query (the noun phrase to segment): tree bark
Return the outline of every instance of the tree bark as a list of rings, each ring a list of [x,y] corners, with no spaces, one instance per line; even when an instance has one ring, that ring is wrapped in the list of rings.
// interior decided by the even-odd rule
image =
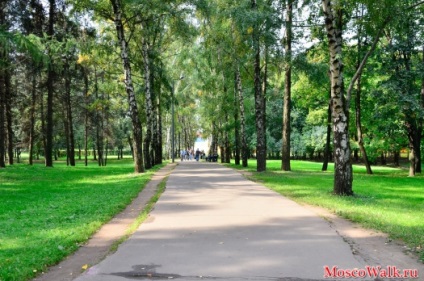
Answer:
[[[322,169],[322,171],[327,171],[328,169],[328,165],[330,158],[330,149],[331,143],[330,145],[331,139],[331,126],[332,118],[331,107],[331,103],[329,103],[327,113],[327,125],[326,142],[324,152],[324,159]],[[330,94],[330,100],[331,98],[331,92]]]
[[[158,140],[157,149],[155,156],[157,160],[156,163],[157,164],[162,164],[164,156],[163,155],[163,134],[162,115],[161,101],[160,92],[157,101],[158,99],[157,112],[158,125],[157,136]]]
[[[290,157],[291,151],[290,141],[291,131],[291,123],[290,119],[291,107],[291,75],[292,67],[291,69],[292,49],[292,32],[293,10],[293,0],[288,0],[286,10],[286,34],[285,57],[285,89],[283,111],[283,121],[282,144],[282,165],[281,169],[284,171],[290,171],[291,169]]]
[[[96,136],[96,140],[97,156],[98,166],[103,166],[103,119],[102,112],[98,104],[95,109],[95,114]],[[94,72],[95,79],[94,92],[96,100],[96,103],[99,103],[98,82],[98,74],[96,68]]]
[[[257,137],[256,149],[257,167],[257,171],[260,172],[266,171],[266,126],[264,118],[265,114],[265,101],[264,94],[262,91],[261,73],[260,60],[260,42],[259,27],[257,23],[253,25],[252,37],[253,41],[254,63],[254,85],[255,107],[255,121]],[[251,0],[251,7],[253,12],[258,12],[258,9],[256,0]]]
[[[334,193],[338,195],[353,195],[352,182],[353,184],[353,176],[351,160],[351,152],[349,138],[349,109],[346,105],[344,85],[343,83],[342,44],[342,12],[340,7],[333,11],[332,0],[323,0],[322,3],[329,46],[330,60],[331,84],[331,98],[332,118],[334,141],[334,160],[335,164],[334,183]]]
[[[241,150],[242,166],[247,168],[248,164],[248,156],[249,158],[246,136],[246,123],[244,101],[244,97],[242,84],[239,66],[237,64],[236,72],[236,76],[237,92],[240,111],[240,115],[241,145]]]
[[[225,163],[230,163],[231,161],[231,153],[229,137],[229,133],[227,129],[225,129],[224,133],[224,137],[225,155]],[[227,111],[225,114],[225,119],[227,125],[228,123],[228,119],[229,119]]]
[[[5,109],[7,129],[7,147],[8,163],[9,165],[13,165],[14,161],[14,137],[12,119],[12,95],[11,76],[8,63],[7,64],[7,68],[5,71]],[[6,58],[7,62],[9,61],[8,54],[6,54]]]
[[[5,162],[5,138],[6,140],[5,128],[4,124],[5,124],[5,80],[4,70],[0,68],[0,168],[4,168],[6,167]],[[4,52],[5,51],[1,50],[0,58],[2,58],[4,53]]]
[[[418,133],[418,137],[417,142],[420,143],[423,137],[424,122],[424,118],[422,116],[420,119],[419,117]],[[422,173],[422,169],[421,152],[421,146],[419,146],[420,148],[417,154],[416,168],[415,169],[417,173]],[[424,77],[422,78],[421,91],[421,110],[424,110]],[[422,55],[422,63],[424,66],[424,48],[423,46]]]
[[[416,173],[417,152],[419,149],[420,144],[418,141],[418,129],[416,125],[414,124],[414,120],[408,120],[405,125],[406,125],[407,135],[408,135],[409,147],[409,159],[410,163],[409,172],[409,176],[413,177]]]
[[[35,112],[36,108],[37,90],[37,80],[38,72],[34,66],[32,69],[31,77],[32,75],[31,96],[31,100],[30,117],[30,121],[29,142],[29,165],[33,165],[34,142],[35,136]]]
[[[234,125],[235,123],[234,131],[235,141],[234,145],[235,159],[235,165],[240,165],[240,142],[241,144],[240,137],[240,121],[239,114],[240,108],[238,96],[238,78],[237,71],[235,72],[234,81]]]
[[[89,104],[89,86],[88,75],[86,69],[82,66],[81,68],[83,76],[84,84],[84,153],[85,151],[84,160],[85,166],[88,166],[88,130],[89,112],[89,108],[88,110]]]
[[[65,73],[65,105],[67,124],[67,131],[69,151],[68,157],[70,166],[75,166],[75,142],[73,126],[72,106],[71,99],[71,78],[72,76],[69,71],[69,64],[66,64],[64,69]]]
[[[153,146],[152,146],[154,153],[154,160],[153,158],[154,165],[161,164],[162,162],[162,143],[161,122],[160,101],[161,87],[155,87],[156,85],[155,78],[154,80],[154,75],[151,75],[152,79],[151,80],[155,90],[153,92],[154,96],[152,99],[153,103],[151,104],[153,105],[152,109],[153,117],[152,115],[153,123]]]
[[[45,120],[45,167],[53,167],[53,103],[55,72],[52,64],[53,64],[51,51],[50,47],[48,50],[50,61],[48,64],[47,91],[47,106]],[[50,40],[53,40],[54,33],[55,11],[55,0],[49,0],[50,7],[49,8],[49,19],[48,26],[47,35]]]
[[[152,126],[153,128],[152,119],[153,114],[152,109],[152,94],[151,75],[150,54],[148,43],[146,39],[143,39],[142,46],[142,53],[144,66],[145,96],[146,125],[146,131],[144,139],[144,159],[145,168],[148,169],[152,168],[152,160],[150,152],[151,151],[152,135]]]
[[[46,141],[45,150],[45,167],[53,167],[53,104],[55,72],[52,59],[51,48],[48,49],[49,56],[51,60],[48,64],[47,91],[47,101],[46,122],[46,126],[45,137]],[[49,8],[49,19],[48,26],[47,35],[50,40],[53,40],[54,34],[54,28],[56,9],[56,5],[55,0],[49,0],[50,7]]]
[[[128,44],[125,38],[124,28],[122,21],[122,9],[119,0],[110,0],[113,8],[114,16],[114,20],[121,52],[121,57],[125,75],[125,83],[129,106],[130,110],[130,114],[132,122],[133,132],[133,148],[134,156],[135,172],[140,173],[144,172],[143,156],[142,147],[142,128],[139,116],[137,103],[132,81],[131,65],[130,64]]]
[[[4,65],[0,64],[0,168],[6,168],[5,158],[6,154],[5,147],[6,134],[5,129],[5,111],[6,89],[5,91],[6,82]],[[6,7],[7,1],[0,1],[0,26],[4,26],[6,23]],[[0,47],[0,62],[6,61],[6,51],[2,44]]]
[[[361,113],[361,83],[362,71],[357,74],[357,88],[355,102],[356,128],[357,134],[356,136],[359,148],[360,149],[365,166],[366,166],[367,174],[372,174],[372,170],[366,151],[364,144],[363,134],[362,130]],[[356,68],[357,70],[361,69],[361,60],[362,42],[361,38],[362,34],[362,29],[359,25],[357,34],[358,40],[358,45],[357,64]],[[371,49],[372,50],[374,49],[377,41],[378,41],[379,36],[378,34],[377,40],[374,41],[375,43]],[[362,17],[363,15],[363,9],[362,11]]]
[[[362,129],[361,118],[361,78],[358,78],[357,83],[357,91],[355,101],[356,109],[355,107],[356,117],[356,125],[358,144],[359,148],[361,152],[364,163],[366,167],[367,173],[368,174],[373,174],[370,163],[367,156],[366,150],[364,144]]]
[[[399,167],[400,165],[400,151],[398,150],[393,152],[394,159],[393,163],[394,161],[394,166]]]
[[[69,157],[70,152],[69,143],[69,127],[66,114],[66,102],[63,102],[63,118],[64,132],[66,151],[66,163],[68,167],[69,165],[70,160]]]

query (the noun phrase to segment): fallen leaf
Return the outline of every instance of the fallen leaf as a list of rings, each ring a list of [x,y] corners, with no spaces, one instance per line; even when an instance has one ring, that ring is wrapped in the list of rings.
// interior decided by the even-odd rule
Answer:
[[[87,264],[86,264],[82,266],[82,269],[85,270],[87,269],[89,265]]]

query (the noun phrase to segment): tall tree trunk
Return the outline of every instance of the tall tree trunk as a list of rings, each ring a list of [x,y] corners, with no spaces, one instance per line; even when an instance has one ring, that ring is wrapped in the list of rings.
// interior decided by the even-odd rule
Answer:
[[[85,166],[88,166],[88,133],[89,109],[88,110],[89,104],[89,86],[88,75],[86,69],[82,66],[81,68],[83,76],[84,82],[84,152],[85,152],[84,156],[84,160]]]
[[[152,163],[153,166],[159,164],[157,157],[158,150],[158,146],[160,145],[158,137],[159,132],[158,131],[158,118],[157,111],[158,113],[157,106],[158,102],[157,101],[157,97],[156,97],[159,91],[156,86],[156,84],[153,71],[151,71],[151,84],[154,90],[152,92],[153,96],[152,97],[152,143],[151,147]]]
[[[257,166],[257,171],[260,172],[266,171],[266,130],[264,117],[265,115],[265,101],[264,94],[262,91],[261,73],[260,60],[260,40],[259,27],[257,23],[255,23],[253,28],[252,37],[253,41],[254,61],[254,84],[255,106],[255,113],[256,121],[255,119],[257,138],[256,150]],[[253,11],[257,13],[258,9],[256,0],[251,0],[251,7]]]
[[[31,74],[32,78],[31,93],[31,99],[30,118],[30,122],[29,143],[29,165],[33,165],[34,142],[35,136],[35,117],[36,103],[37,93],[36,95],[37,87],[37,80],[38,72],[34,66],[32,69],[33,70]]]
[[[359,75],[357,79],[357,88],[355,102],[355,107],[357,138],[358,145],[362,155],[363,160],[367,170],[367,174],[372,174],[372,170],[366,151],[364,144],[362,128],[361,117],[361,75]],[[357,64],[356,68],[359,69],[361,66],[361,62],[362,42],[361,38],[362,34],[362,29],[360,25],[358,28],[358,49]],[[362,10],[362,17],[364,12],[363,10]]]
[[[152,126],[153,128],[152,119],[152,114],[153,116],[152,107],[152,91],[153,89],[151,83],[151,73],[150,56],[150,52],[148,43],[146,39],[143,39],[142,46],[142,51],[144,70],[145,101],[146,121],[146,131],[144,139],[144,159],[145,168],[148,169],[152,168],[151,150],[152,136]]]
[[[231,153],[229,137],[229,133],[227,129],[225,129],[224,133],[224,137],[225,155],[225,163],[230,163],[231,161]],[[226,111],[225,116],[225,120],[228,125],[228,114]]]
[[[66,163],[68,167],[69,165],[69,156],[70,152],[69,143],[69,126],[66,114],[66,105],[64,101],[63,103],[63,117],[64,131],[66,150]]]
[[[6,154],[5,147],[6,134],[5,129],[5,108],[6,92],[5,88],[6,84],[5,71],[3,63],[0,66],[0,168],[6,168],[5,159]],[[0,1],[0,26],[4,26],[6,23],[6,7],[7,1]],[[4,62],[6,59],[6,51],[2,44],[0,46],[0,62]]]
[[[35,120],[37,97],[37,79],[39,79],[40,70],[40,66],[34,62],[31,66],[30,76],[32,76],[31,97],[30,120],[29,145],[29,164],[32,165],[33,163],[34,143],[35,139]],[[28,31],[41,37],[43,32],[44,12],[43,5],[37,0],[31,0],[30,5],[32,12],[32,18],[33,28]]]
[[[214,122],[212,125],[212,139],[209,154],[209,156],[211,156],[218,153],[218,135],[216,125]],[[222,155],[221,156],[222,158]]]
[[[65,66],[65,106],[67,122],[67,134],[68,138],[69,152],[68,157],[70,166],[75,166],[75,142],[73,126],[72,106],[71,99],[71,75],[69,72],[69,66],[67,63]]]
[[[291,77],[292,41],[292,32],[293,10],[293,0],[288,0],[287,4],[286,13],[286,31],[285,60],[285,89],[283,111],[283,121],[282,144],[282,167],[281,167],[283,171],[290,171],[291,169],[290,159],[291,147],[290,145],[291,127],[290,115],[291,111]]]
[[[14,137],[12,119],[12,95],[11,76],[9,68],[9,64],[8,67],[5,71],[5,109],[7,128],[7,147],[8,161],[9,165],[13,165],[14,161]],[[6,60],[9,61],[8,55],[6,53]]]
[[[156,127],[156,139],[155,144],[156,142],[155,151],[155,163],[158,164],[162,164],[163,155],[162,144],[163,146],[162,126],[161,105],[161,89],[162,88],[158,87],[156,101],[155,113]]]
[[[420,144],[417,141],[418,130],[416,125],[414,124],[414,120],[411,119],[406,122],[406,128],[408,137],[409,145],[409,162],[410,160],[409,176],[415,176],[416,172],[417,153],[417,148]]]
[[[420,144],[422,140],[423,136],[424,123],[424,119],[422,116],[420,119],[419,117],[418,133],[418,137],[417,142]],[[422,173],[421,146],[418,147],[420,148],[417,154],[416,169],[415,169],[417,173]],[[422,78],[421,91],[421,109],[424,110],[424,77]],[[423,46],[422,55],[423,55],[422,59],[422,63],[424,66],[424,48]]]
[[[269,55],[269,48],[267,43],[265,43],[264,52],[263,76],[261,77],[262,87],[262,97],[263,95],[262,102],[263,100],[262,106],[262,110],[263,114],[262,115],[262,119],[264,130],[264,148],[263,148],[265,156],[265,164],[266,165],[267,150],[266,121],[267,116],[266,113],[266,98],[268,86],[268,75]],[[265,166],[265,170],[266,170],[266,166]]]
[[[120,45],[122,62],[125,74],[125,83],[129,106],[132,123],[133,131],[133,146],[134,156],[135,172],[139,173],[144,172],[143,156],[142,147],[142,129],[141,122],[139,116],[137,103],[132,81],[132,77],[130,61],[129,56],[128,43],[125,38],[124,28],[122,21],[122,10],[119,0],[110,0],[113,8],[114,16],[114,20],[116,28],[118,40]]]
[[[100,106],[96,106],[95,112],[96,134],[96,138],[97,156],[98,166],[103,166],[103,119],[102,110],[98,107]],[[94,72],[95,79],[95,83],[94,92],[97,103],[99,101],[98,84],[98,74],[96,68]]]
[[[353,176],[351,160],[351,152],[349,140],[349,109],[346,104],[345,93],[343,81],[342,46],[342,12],[341,7],[337,7],[334,12],[331,0],[322,0],[325,19],[325,23],[329,45],[331,80],[331,101],[334,141],[334,160],[335,164],[334,183],[334,193],[338,195],[353,195],[352,182],[353,184]]]
[[[46,128],[45,135],[46,139],[45,154],[45,167],[53,167],[53,104],[55,72],[53,65],[51,49],[49,48],[48,52],[51,60],[48,64],[47,91],[47,101],[46,124]],[[56,5],[55,0],[49,0],[50,7],[49,8],[49,21],[48,26],[47,35],[50,40],[53,40],[54,34],[54,28],[56,9]]]
[[[361,152],[364,163],[366,167],[367,173],[368,174],[373,174],[372,171],[370,163],[367,156],[366,150],[364,144],[362,129],[361,118],[361,78],[359,77],[357,81],[357,92],[355,100],[356,110],[355,109],[356,115],[356,125],[357,133],[358,145]]]
[[[97,156],[96,147],[93,143],[92,154],[93,152],[93,160],[97,161]]]
[[[244,97],[241,78],[239,66],[237,64],[236,73],[237,92],[240,111],[240,118],[241,140],[241,146],[242,166],[247,168],[248,164],[248,158],[249,156],[247,143],[246,136],[246,127],[245,122],[246,124],[245,112],[244,101]]]
[[[393,163],[395,167],[399,167],[400,165],[400,151],[398,150],[394,151],[393,152],[393,156],[394,160]]]
[[[6,166],[5,163],[5,142],[6,138],[5,129],[5,98],[5,78],[3,69],[0,68],[0,168],[4,168]],[[1,58],[3,57],[3,51],[1,51],[0,59]]]
[[[421,121],[417,116],[416,112],[407,106],[406,108],[404,105],[404,114],[406,118],[405,123],[409,144],[410,153],[409,156],[410,163],[409,176],[415,176],[417,165],[418,157],[421,153],[420,152],[421,138],[420,140],[421,133],[419,132],[419,128]],[[401,54],[400,62],[404,65],[405,69],[404,70],[408,76],[412,76],[411,74],[412,70],[411,61],[411,50],[404,50]],[[407,81],[407,87],[402,94],[406,96],[413,92],[412,82]],[[405,77],[401,74],[398,74],[398,77]],[[398,73],[399,68],[395,69]]]
[[[107,164],[108,152],[109,142],[108,144],[108,139],[106,139],[105,150],[104,154],[105,154],[104,158],[104,162],[103,165],[106,166]]]
[[[327,125],[326,142],[324,152],[324,158],[323,162],[322,171],[327,171],[328,169],[328,165],[330,158],[331,150],[330,152],[331,143],[330,145],[331,139],[331,124],[332,120],[331,105],[331,101],[328,106],[327,115]],[[330,93],[330,100],[331,98],[331,91]]]
[[[45,108],[44,110],[45,105],[44,102],[45,104],[44,92],[41,92],[40,96],[39,94],[40,110],[41,128],[42,139],[43,151],[44,156],[45,156],[46,146],[46,133]],[[39,160],[38,158],[37,160]]]
[[[230,143],[229,138],[229,132],[227,126],[229,122],[228,110],[227,109],[228,105],[226,99],[227,98],[224,98],[222,106],[224,117],[224,122],[225,122],[221,128],[223,129],[222,134],[222,140],[223,138],[222,147],[224,148],[224,152],[222,152],[222,163],[230,163],[231,155]],[[223,89],[224,97],[228,97],[228,89],[226,85],[226,78],[223,71],[223,83],[224,87]]]
[[[235,165],[240,165],[240,121],[239,114],[240,108],[238,96],[238,78],[237,71],[235,72],[234,81],[234,122],[235,126],[234,129],[235,141],[234,145],[235,159]]]

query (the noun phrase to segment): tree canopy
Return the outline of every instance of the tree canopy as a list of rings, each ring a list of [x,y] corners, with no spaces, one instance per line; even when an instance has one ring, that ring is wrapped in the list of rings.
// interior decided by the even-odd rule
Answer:
[[[308,159],[335,163],[334,193],[341,195],[354,194],[352,162],[364,163],[372,174],[371,165],[380,164],[400,165],[402,157],[408,160],[410,177],[421,172],[421,154],[424,114],[424,2],[419,0],[395,1],[341,0],[248,0],[236,1],[214,0],[165,1],[125,0],[33,0],[27,1],[11,0],[0,3],[0,167],[11,166],[22,150],[28,152],[30,165],[34,159],[45,159],[45,166],[52,167],[55,159],[65,155],[69,165],[75,165],[75,159],[94,157],[100,165],[106,165],[109,154],[121,157],[126,153],[134,158],[135,172],[141,172],[192,147],[197,135],[210,140],[210,149],[206,154],[219,154],[223,163],[235,158],[236,164],[248,165],[247,158],[256,158],[258,172],[266,171],[266,158],[282,159],[282,170],[291,170],[290,159]]]

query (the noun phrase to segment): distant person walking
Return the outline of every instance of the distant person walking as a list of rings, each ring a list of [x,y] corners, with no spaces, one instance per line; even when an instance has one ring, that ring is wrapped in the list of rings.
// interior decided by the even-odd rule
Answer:
[[[198,147],[195,154],[195,157],[196,161],[199,161],[200,155],[201,153]]]

